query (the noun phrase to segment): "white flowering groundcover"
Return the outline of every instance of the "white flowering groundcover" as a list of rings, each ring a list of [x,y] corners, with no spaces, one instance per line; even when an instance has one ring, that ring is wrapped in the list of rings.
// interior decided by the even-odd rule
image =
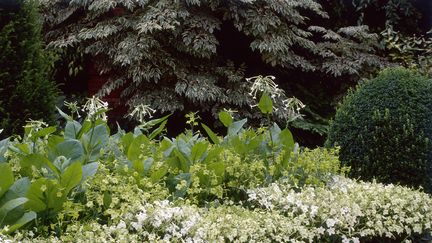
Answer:
[[[297,191],[284,182],[274,183],[267,187],[248,190],[248,202],[239,203],[227,202],[218,206],[200,207],[181,200],[170,202],[166,200],[149,202],[144,202],[139,206],[131,206],[131,212],[126,213],[109,225],[100,224],[94,221],[72,223],[65,234],[60,237],[40,238],[31,238],[28,233],[19,233],[12,237],[1,236],[0,241],[5,242],[90,242],[226,242],[362,242],[374,240],[389,242],[417,242],[423,238],[426,243],[432,220],[432,199],[430,195],[400,186],[361,182],[336,176],[327,187],[305,187],[301,191]]]

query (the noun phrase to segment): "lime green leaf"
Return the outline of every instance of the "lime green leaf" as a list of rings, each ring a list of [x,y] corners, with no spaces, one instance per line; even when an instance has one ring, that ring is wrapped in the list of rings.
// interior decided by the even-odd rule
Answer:
[[[138,160],[142,152],[141,151],[141,146],[144,144],[149,142],[148,138],[144,135],[139,135],[133,140],[129,147],[127,154],[127,158],[131,161]]]
[[[123,145],[124,151],[128,151],[131,144],[134,140],[134,137],[132,133],[128,132],[128,133],[124,135],[121,139],[121,141]]]
[[[220,144],[220,141],[218,137],[209,127],[204,124],[201,124],[204,129],[213,143],[216,144]]]
[[[287,129],[286,128],[282,130],[279,135],[280,142],[285,146],[285,148],[291,149],[293,148],[295,143],[293,137],[292,133]]]
[[[12,170],[9,165],[10,164],[5,163],[1,163],[0,166],[0,198],[5,194],[8,189],[12,186],[14,182],[14,178]]]
[[[200,161],[202,157],[205,153],[207,151],[208,143],[204,142],[198,142],[192,147],[191,152],[191,160],[194,162]]]
[[[233,122],[233,118],[232,117],[229,113],[225,111],[220,111],[222,112],[219,112],[218,116],[220,121],[222,122],[225,127],[229,127]]]
[[[23,157],[20,162],[20,166],[21,166],[23,171],[27,176],[31,176],[32,174],[32,168],[33,166],[37,168],[38,169],[45,168],[50,170],[56,174],[58,175],[60,173],[58,169],[52,162],[42,155],[40,154],[30,154]]]
[[[168,170],[166,167],[160,167],[159,169],[155,171],[151,174],[150,178],[153,183],[155,183],[159,181],[161,179],[167,174]]]
[[[56,127],[50,126],[52,127],[47,127],[40,130],[33,134],[34,137],[44,137],[50,134],[55,132],[57,130]]]
[[[44,192],[48,187],[48,180],[45,178],[40,178],[32,183],[30,186],[29,190],[27,192],[26,196],[29,200],[25,205],[26,208],[31,209],[31,210],[36,212],[40,212],[45,210],[47,206],[44,202],[45,201]]]
[[[80,162],[75,162],[68,167],[62,175],[61,178],[61,183],[60,181],[61,186],[65,188],[64,194],[65,192],[66,196],[70,191],[73,188],[79,184],[82,178],[83,171],[82,170],[82,166]]]
[[[263,114],[268,114],[272,113],[273,109],[273,103],[270,97],[267,93],[263,93],[258,104],[258,106],[260,110]]]
[[[214,162],[216,163],[211,163],[206,167],[210,170],[214,171],[215,175],[219,177],[223,177],[225,172],[225,167],[226,167],[224,162]]]

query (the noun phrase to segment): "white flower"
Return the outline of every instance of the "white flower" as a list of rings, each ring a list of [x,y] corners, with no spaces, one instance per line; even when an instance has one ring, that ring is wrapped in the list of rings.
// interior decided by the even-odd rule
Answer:
[[[117,226],[116,228],[119,229],[125,229],[126,228],[126,224],[122,219]]]
[[[330,236],[331,235],[335,234],[335,228],[329,228],[328,230],[327,228],[327,232]]]
[[[146,210],[142,211],[137,215],[136,216],[137,219],[139,223],[145,222],[144,221],[147,219],[147,215],[145,211]]]
[[[326,224],[328,228],[332,228],[337,222],[337,221],[331,218],[330,218],[326,220]]]
[[[87,99],[87,101],[84,106],[82,110],[88,114],[87,119],[92,120],[94,120],[101,119],[105,121],[107,120],[106,112],[108,109],[108,103],[103,101],[94,95],[93,97]]]
[[[270,97],[274,99],[274,98],[279,97],[285,93],[282,89],[278,88],[278,85],[274,82],[275,78],[274,76],[266,76],[264,77],[260,75],[258,76],[251,77],[245,79],[249,82],[252,81],[249,95],[250,95],[255,99],[256,99],[259,92],[267,93]]]
[[[154,113],[157,111],[153,109],[148,105],[140,104],[136,106],[135,107],[131,113],[127,115],[133,118],[134,118],[141,123],[145,123],[145,117],[147,117],[152,118]]]

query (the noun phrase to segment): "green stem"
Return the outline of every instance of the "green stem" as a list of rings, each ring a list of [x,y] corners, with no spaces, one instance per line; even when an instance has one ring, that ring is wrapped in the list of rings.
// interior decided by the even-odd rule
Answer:
[[[89,143],[88,146],[90,147],[87,147],[87,151],[88,151],[85,159],[83,164],[87,164],[87,162],[88,162],[90,158],[89,158],[93,150],[92,141],[93,136],[94,132],[95,125],[95,121],[93,118],[91,121],[92,125],[91,126],[91,131]]]

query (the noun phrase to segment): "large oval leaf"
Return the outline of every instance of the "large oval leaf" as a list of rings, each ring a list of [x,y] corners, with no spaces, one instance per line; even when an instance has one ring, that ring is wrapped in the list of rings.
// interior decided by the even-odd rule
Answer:
[[[8,163],[0,163],[0,198],[2,197],[14,182],[14,178],[13,173]]]

